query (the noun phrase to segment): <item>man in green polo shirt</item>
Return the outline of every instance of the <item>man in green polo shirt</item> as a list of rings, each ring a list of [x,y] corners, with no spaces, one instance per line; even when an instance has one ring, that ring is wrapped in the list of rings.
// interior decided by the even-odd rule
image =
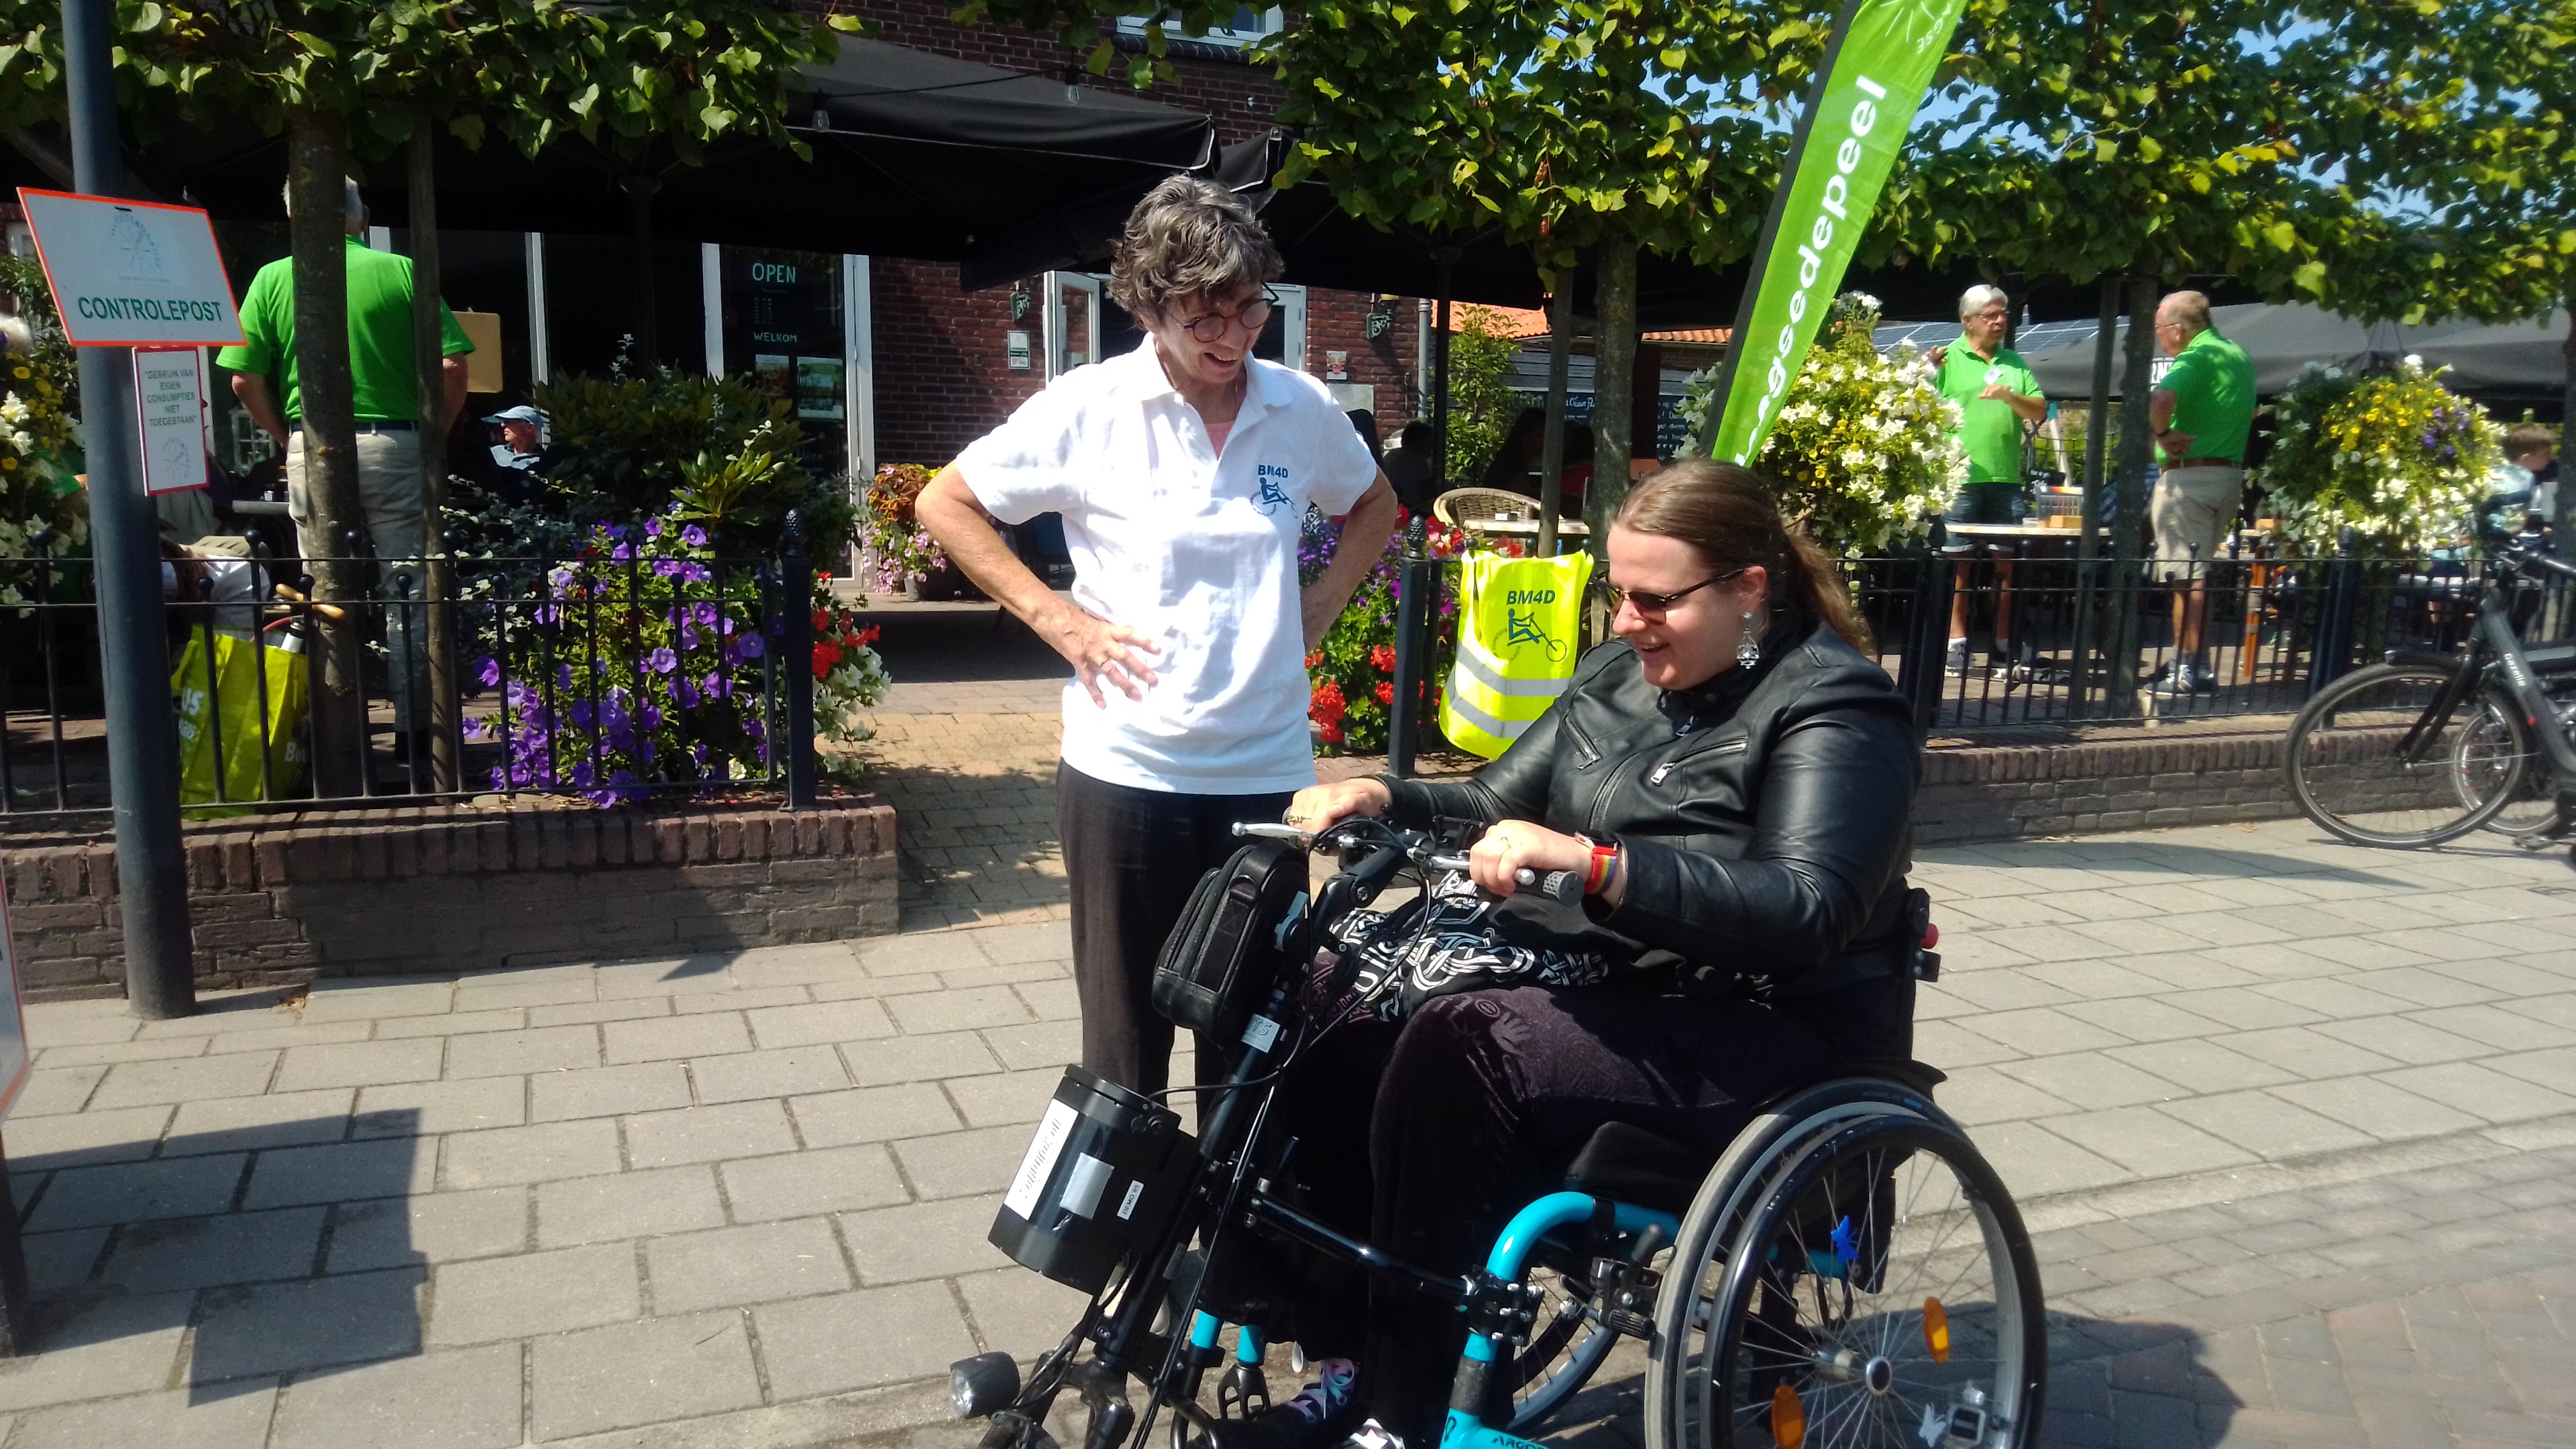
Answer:
[[[419,565],[427,538],[422,488],[411,259],[370,250],[361,239],[369,220],[361,193],[353,180],[344,193],[350,354],[357,432],[358,491],[368,539],[390,595],[397,573],[419,581]],[[346,542],[325,537],[315,518],[301,436],[302,398],[296,375],[292,258],[281,258],[259,269],[240,304],[244,343],[220,349],[215,362],[233,372],[232,390],[256,423],[275,440],[283,456],[299,551],[306,559],[345,556]],[[414,730],[414,699],[425,670],[425,632],[410,628],[410,611],[397,609],[389,621],[388,641],[407,641],[393,652],[392,686],[398,731]],[[442,301],[443,410],[435,425],[451,429],[467,398],[466,354],[473,346]]]
[[[2204,643],[2210,577],[2241,508],[2245,453],[2256,400],[2253,368],[2245,350],[2213,329],[2206,295],[2182,290],[2164,297],[2157,310],[2156,341],[2174,363],[2151,394],[2149,415],[2162,468],[2150,503],[2158,577],[2177,581],[2173,603],[2176,655],[2152,681],[2165,692],[2205,694],[2215,690],[2215,676]]]
[[[1968,458],[1968,477],[1944,515],[1947,524],[2015,524],[2024,485],[2023,455],[2024,423],[2040,421],[2047,409],[2039,382],[2017,353],[2001,345],[2009,320],[2009,298],[2001,289],[1981,284],[1967,290],[1959,300],[1963,335],[1958,343],[1933,350],[1941,395],[1961,407],[1961,424],[1954,437]],[[1973,565],[1967,558],[1975,543],[1953,535],[1945,551],[1959,555],[1946,660],[1950,673],[1966,674]],[[2012,652],[2012,564],[2000,557],[1994,563],[1997,594],[1992,658],[2009,663]]]

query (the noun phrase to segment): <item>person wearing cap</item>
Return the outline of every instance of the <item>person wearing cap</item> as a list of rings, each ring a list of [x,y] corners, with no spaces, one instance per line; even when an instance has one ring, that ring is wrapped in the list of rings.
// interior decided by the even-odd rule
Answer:
[[[356,427],[358,498],[366,541],[379,561],[389,596],[399,575],[417,580],[426,542],[414,339],[412,262],[406,257],[373,251],[362,242],[369,215],[356,182],[343,187],[350,365]],[[222,348],[214,361],[231,372],[234,395],[284,456],[290,513],[304,559],[346,557],[347,541],[330,538],[316,516],[301,439],[302,393],[296,373],[292,258],[280,258],[259,269],[240,304],[243,343]],[[415,730],[415,699],[426,670],[424,631],[405,629],[407,611],[394,610],[395,633],[408,635],[408,647],[393,652],[392,690],[398,732]],[[443,405],[434,425],[450,429],[463,411],[467,389],[466,355],[473,346],[442,300],[440,305]]]
[[[529,473],[540,471],[548,460],[542,441],[543,415],[532,406],[522,404],[482,418],[482,423],[500,428],[502,441],[491,446],[490,453],[496,465]]]

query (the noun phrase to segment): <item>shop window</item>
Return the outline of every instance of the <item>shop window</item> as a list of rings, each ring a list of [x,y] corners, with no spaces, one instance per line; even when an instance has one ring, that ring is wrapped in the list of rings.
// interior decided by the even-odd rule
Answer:
[[[849,469],[849,388],[841,256],[833,254],[726,246],[719,255],[724,373],[744,378],[771,397],[792,403],[803,437],[802,462],[817,477],[837,477]]]

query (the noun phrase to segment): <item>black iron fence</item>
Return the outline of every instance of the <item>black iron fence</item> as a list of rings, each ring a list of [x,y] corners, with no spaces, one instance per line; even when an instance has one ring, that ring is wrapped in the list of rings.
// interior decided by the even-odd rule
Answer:
[[[180,741],[182,806],[196,816],[316,802],[421,801],[524,794],[582,795],[601,805],[666,796],[784,790],[791,804],[810,803],[814,787],[812,576],[795,544],[773,559],[718,555],[694,528],[598,536],[580,558],[273,559],[252,542],[238,554],[187,552],[164,558],[171,690]],[[0,560],[0,817],[47,818],[108,809],[97,613],[89,559],[37,556]]]
[[[1904,553],[1850,560],[1846,573],[1883,663],[1915,704],[1919,723],[1937,730],[2293,713],[2321,685],[2396,648],[2456,648],[2473,621],[2482,579],[2475,561],[2461,558],[2370,559],[2348,551],[2321,558],[2238,542],[2222,557],[2168,560],[2076,556],[2075,538],[1950,539],[1937,526],[1924,546]],[[2568,590],[2527,586],[2514,597],[2517,627],[2531,643],[2561,638],[2576,628]]]

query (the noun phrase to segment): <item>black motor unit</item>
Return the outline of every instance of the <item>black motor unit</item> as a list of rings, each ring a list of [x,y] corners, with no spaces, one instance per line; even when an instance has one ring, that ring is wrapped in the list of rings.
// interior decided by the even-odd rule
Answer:
[[[988,1239],[1019,1264],[1087,1293],[1097,1293],[1129,1250],[1158,1239],[1179,1204],[1197,1144],[1170,1109],[1078,1066],[1068,1067],[1013,1178]]]

